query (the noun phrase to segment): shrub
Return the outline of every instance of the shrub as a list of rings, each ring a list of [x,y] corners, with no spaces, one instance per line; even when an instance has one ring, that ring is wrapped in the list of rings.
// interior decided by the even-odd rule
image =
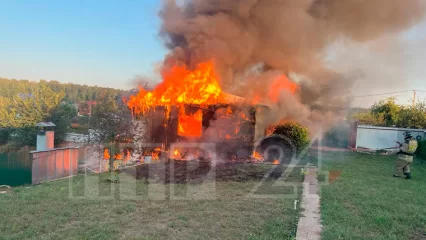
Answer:
[[[418,147],[416,153],[415,153],[417,157],[422,158],[420,159],[426,160],[426,141],[419,141]]]
[[[295,147],[298,154],[302,152],[308,145],[310,141],[309,136],[308,129],[305,127],[297,123],[291,122],[282,125],[278,125],[275,129],[273,133],[276,134],[282,135],[288,138]]]
[[[73,117],[77,116],[77,110],[72,105],[68,104],[59,104],[51,113],[50,121],[52,121],[56,126],[54,130],[55,130],[55,144],[63,142],[69,129],[69,127],[71,124]]]
[[[26,127],[24,128],[20,128],[12,130],[11,131],[9,136],[10,142],[13,145],[21,147],[24,146],[36,146],[37,133],[37,129],[34,127]]]

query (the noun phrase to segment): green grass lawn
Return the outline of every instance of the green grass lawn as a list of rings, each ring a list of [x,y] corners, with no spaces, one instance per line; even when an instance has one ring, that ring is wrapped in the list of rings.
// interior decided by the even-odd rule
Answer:
[[[323,153],[321,158],[323,165],[322,170],[333,171],[342,171],[340,177],[331,183],[322,182],[321,191],[321,215],[324,227],[322,238],[327,240],[342,239],[393,239],[397,240],[410,239],[426,239],[426,163],[422,163],[418,160],[413,164],[412,171],[413,179],[409,180],[392,178],[396,156],[385,156],[369,155],[358,153]]]
[[[66,179],[35,186],[14,188],[10,193],[0,194],[0,239],[201,239],[294,239],[299,211],[293,209],[294,200],[299,199],[301,192],[301,181],[300,168],[296,168],[284,179],[262,182],[260,180],[241,178],[245,181],[233,180],[180,184],[151,183],[147,180],[137,180],[129,173],[120,173],[120,184],[112,184],[107,182],[108,175],[77,176],[70,180]],[[242,165],[237,167],[248,176],[255,176],[255,174]],[[258,165],[260,171],[267,171],[271,166]]]

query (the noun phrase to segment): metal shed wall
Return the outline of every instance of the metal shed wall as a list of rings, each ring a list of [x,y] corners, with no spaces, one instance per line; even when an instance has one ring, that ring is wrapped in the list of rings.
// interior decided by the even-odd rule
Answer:
[[[404,137],[403,133],[407,131],[411,132],[415,138],[419,137],[424,141],[426,134],[426,129],[416,129],[394,128],[380,127],[359,125],[357,131],[356,148],[381,149],[388,149],[397,147],[395,141],[404,142]]]

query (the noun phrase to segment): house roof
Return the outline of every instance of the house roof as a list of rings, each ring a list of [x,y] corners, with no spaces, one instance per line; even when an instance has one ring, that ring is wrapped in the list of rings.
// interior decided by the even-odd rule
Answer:
[[[252,103],[253,102],[246,98],[245,98],[235,95],[222,92],[221,95],[221,100],[225,102],[225,103],[234,104],[246,104],[251,105]],[[256,106],[260,106],[269,107],[269,105],[264,103],[257,103]]]

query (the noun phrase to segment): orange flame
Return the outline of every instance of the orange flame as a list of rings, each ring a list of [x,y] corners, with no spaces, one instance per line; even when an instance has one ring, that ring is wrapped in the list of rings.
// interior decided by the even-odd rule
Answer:
[[[229,105],[226,111],[227,116],[228,115],[232,115],[233,113],[233,112],[230,106]]]
[[[197,69],[192,71],[183,66],[173,66],[170,71],[163,73],[163,81],[151,92],[141,89],[136,96],[131,96],[127,104],[130,108],[134,109],[136,113],[144,113],[153,107],[158,106],[165,106],[168,110],[172,106],[176,106],[184,104],[193,104],[197,105],[216,104],[222,91],[218,79],[214,70],[213,62],[206,62],[198,65]]]
[[[244,112],[241,112],[240,115],[241,119],[248,121],[250,121],[250,120]]]
[[[105,160],[109,160],[110,158],[110,156],[108,148],[105,148],[104,150],[103,157]]]
[[[173,159],[178,160],[182,160],[182,156],[179,150],[176,149],[173,153]]]
[[[261,97],[259,95],[255,95],[252,100],[251,103],[254,105],[259,104],[261,101]]]
[[[123,160],[123,156],[119,153],[118,153],[114,155],[114,159],[119,160]]]
[[[126,152],[126,156],[124,161],[126,162],[130,160],[131,156],[130,150],[127,150]]]
[[[279,165],[280,164],[279,160],[273,160],[272,164],[275,165]]]
[[[153,161],[159,160],[159,152],[152,152],[152,156],[151,154],[152,158]]]
[[[261,154],[256,151],[254,151],[253,154],[253,158],[258,161],[263,161],[263,158]]]
[[[191,115],[191,114],[187,115],[185,114],[185,110],[182,106],[178,121],[178,135],[181,136],[197,137],[201,137],[202,133],[202,111],[198,110],[195,114]]]
[[[269,96],[272,101],[277,102],[279,101],[279,97],[281,92],[284,90],[289,92],[293,94],[297,91],[298,87],[297,84],[289,80],[285,75],[280,75],[282,76],[277,77],[272,83],[269,88]]]

